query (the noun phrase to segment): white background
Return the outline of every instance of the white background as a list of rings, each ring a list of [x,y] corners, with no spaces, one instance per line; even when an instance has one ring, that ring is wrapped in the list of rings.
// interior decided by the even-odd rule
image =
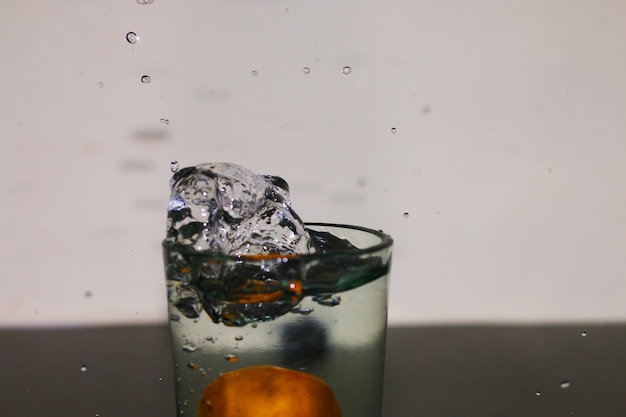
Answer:
[[[164,235],[171,159],[185,166],[210,161],[232,161],[262,173],[280,175],[290,182],[294,207],[305,220],[359,224],[386,231],[395,238],[390,305],[391,324],[413,323],[625,321],[626,311],[626,1],[511,1],[181,0],[158,0],[143,6],[132,0],[83,1],[0,0],[0,266],[0,326],[85,325],[166,321],[166,310],[160,243]],[[141,38],[134,46],[124,39],[129,30]],[[152,77],[149,85],[139,82],[143,74]]]

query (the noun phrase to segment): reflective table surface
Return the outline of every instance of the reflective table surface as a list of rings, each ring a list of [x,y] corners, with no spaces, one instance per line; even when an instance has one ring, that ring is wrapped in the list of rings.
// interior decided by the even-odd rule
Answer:
[[[517,326],[401,327],[391,327],[388,333],[383,417],[523,417],[588,416],[599,417],[626,416],[626,325],[596,325]],[[175,417],[171,355],[167,326],[151,326],[53,329],[0,329],[0,415],[4,417],[127,417]]]

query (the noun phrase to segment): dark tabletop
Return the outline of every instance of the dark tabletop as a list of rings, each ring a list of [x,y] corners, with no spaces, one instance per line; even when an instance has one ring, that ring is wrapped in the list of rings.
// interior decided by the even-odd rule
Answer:
[[[597,325],[538,326],[390,327],[388,335],[383,417],[519,417],[565,416],[626,417],[626,325]],[[170,351],[167,327],[163,326],[57,329],[0,329],[0,417],[175,417]]]

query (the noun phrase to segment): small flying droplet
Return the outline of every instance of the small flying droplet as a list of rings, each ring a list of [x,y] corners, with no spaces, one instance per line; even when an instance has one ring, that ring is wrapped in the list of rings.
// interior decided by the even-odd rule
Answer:
[[[258,76],[258,71],[256,70],[254,70],[251,72],[252,76],[256,76],[254,77]]]
[[[397,129],[394,127],[391,128],[391,133],[394,134],[397,132]]]
[[[541,394],[541,392],[540,391],[536,391],[535,394],[536,396],[540,396]]]
[[[137,3],[142,5],[151,4],[155,1],[153,0],[137,0]]]
[[[238,359],[237,355],[230,353],[225,355],[224,354],[224,359],[229,362],[234,362],[238,360]]]
[[[304,74],[309,74],[310,72],[310,68],[308,67],[304,67],[303,70]]]
[[[126,38],[127,42],[131,44],[135,44],[138,42],[139,38],[136,33],[131,31],[126,34]]]
[[[147,75],[143,75],[141,78],[141,82],[145,84],[150,83],[151,81],[151,77]]]
[[[174,160],[172,162],[171,160],[170,167],[172,172],[176,172],[179,168],[179,165],[178,161]]]
[[[345,76],[346,75],[350,74],[352,70],[350,66],[345,66],[344,68],[343,66],[342,72]]]
[[[571,385],[571,381],[567,380],[563,380],[560,384],[560,387],[564,389],[567,388],[569,388]]]
[[[408,212],[404,212],[403,215],[404,218],[409,218],[410,214]]]
[[[82,372],[86,372],[88,369],[86,365],[82,365],[80,368],[81,373]]]

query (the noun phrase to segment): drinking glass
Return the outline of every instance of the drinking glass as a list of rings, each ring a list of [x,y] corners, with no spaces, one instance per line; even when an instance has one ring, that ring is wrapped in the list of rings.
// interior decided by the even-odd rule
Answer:
[[[310,223],[305,226],[317,235],[339,242],[349,241],[354,246],[337,249],[329,245],[327,250],[301,255],[268,254],[237,257],[203,251],[169,242],[163,242],[171,335],[175,368],[177,409],[180,416],[217,417],[277,415],[289,409],[294,417],[381,417],[387,311],[387,291],[393,239],[382,232],[356,226]]]

